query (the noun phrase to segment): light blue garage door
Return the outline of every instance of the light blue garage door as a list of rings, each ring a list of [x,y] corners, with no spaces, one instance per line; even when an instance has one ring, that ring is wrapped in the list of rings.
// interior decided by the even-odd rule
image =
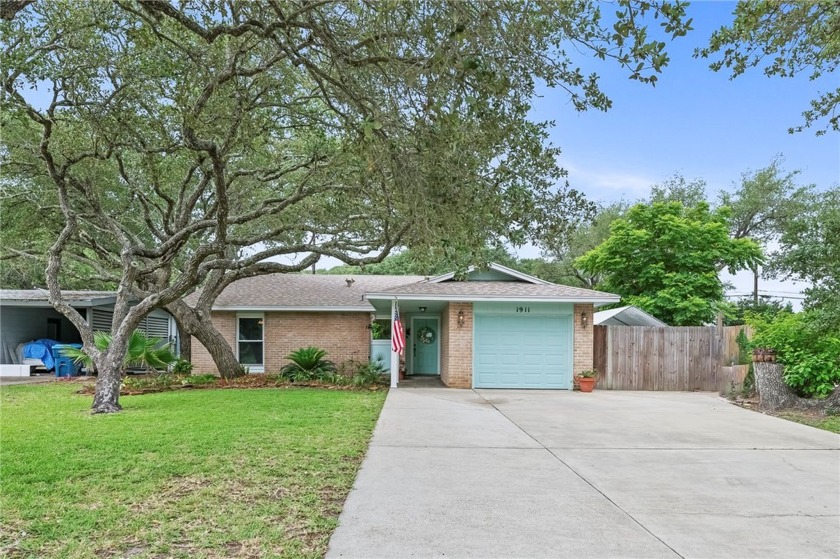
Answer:
[[[547,308],[524,305],[516,305],[513,309],[522,308],[521,312],[504,313],[494,312],[476,312],[474,336],[474,385],[478,388],[531,388],[572,389],[572,348],[573,336],[571,315],[559,315],[554,307]]]

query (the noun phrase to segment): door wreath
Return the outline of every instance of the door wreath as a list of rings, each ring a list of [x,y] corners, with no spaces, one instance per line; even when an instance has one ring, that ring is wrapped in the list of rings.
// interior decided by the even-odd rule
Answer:
[[[417,338],[420,343],[427,344],[432,344],[435,340],[435,333],[429,326],[424,326],[418,330],[417,334]]]

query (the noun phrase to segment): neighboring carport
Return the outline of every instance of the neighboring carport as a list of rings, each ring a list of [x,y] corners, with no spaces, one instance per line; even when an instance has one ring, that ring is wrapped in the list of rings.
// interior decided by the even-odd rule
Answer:
[[[586,394],[560,391],[407,389],[390,392],[364,462],[331,541],[327,557],[677,557],[836,558],[840,552],[840,436],[739,408],[713,395],[705,393],[598,392]]]

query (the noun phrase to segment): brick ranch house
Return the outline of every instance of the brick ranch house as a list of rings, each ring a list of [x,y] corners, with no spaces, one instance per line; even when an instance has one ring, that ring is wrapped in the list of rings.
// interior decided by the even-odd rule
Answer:
[[[244,279],[229,285],[215,303],[211,314],[214,324],[235,351],[241,363],[254,373],[279,371],[291,351],[312,345],[325,349],[333,362],[380,360],[391,375],[391,387],[399,385],[398,367],[403,365],[408,375],[437,375],[446,386],[457,388],[520,388],[571,389],[574,375],[593,366],[593,313],[596,306],[620,301],[618,295],[554,284],[494,263],[484,270],[471,269],[462,280],[451,273],[432,278],[409,276],[275,274]],[[390,334],[397,309],[405,332],[406,348],[403,358],[391,350]],[[214,366],[207,350],[194,338],[192,357],[196,372],[214,372]],[[377,331],[382,339],[372,339]]]

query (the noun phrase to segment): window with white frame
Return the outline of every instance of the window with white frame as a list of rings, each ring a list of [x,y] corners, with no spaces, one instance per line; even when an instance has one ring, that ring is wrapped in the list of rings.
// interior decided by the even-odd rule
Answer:
[[[260,372],[264,371],[264,315],[261,313],[240,313],[237,317],[237,343],[238,359],[241,364],[249,368],[253,372]]]

